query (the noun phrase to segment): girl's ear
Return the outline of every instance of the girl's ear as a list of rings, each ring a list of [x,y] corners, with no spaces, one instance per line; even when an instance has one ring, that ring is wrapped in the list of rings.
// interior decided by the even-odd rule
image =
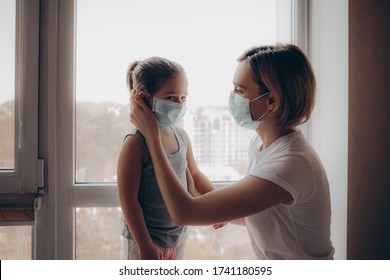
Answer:
[[[141,98],[144,102],[149,108],[152,108],[153,102],[153,97],[148,94],[145,94],[147,93],[140,91],[142,92],[137,93],[139,94]]]
[[[132,102],[132,98],[133,99],[135,94],[135,90],[133,89],[131,89],[130,92],[130,97],[129,95],[130,104]]]

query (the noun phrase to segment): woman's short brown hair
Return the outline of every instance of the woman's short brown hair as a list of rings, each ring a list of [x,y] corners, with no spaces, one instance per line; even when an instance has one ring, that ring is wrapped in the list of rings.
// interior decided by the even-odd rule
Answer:
[[[254,75],[254,79],[259,86],[261,93],[265,93],[271,86],[279,92],[280,98],[280,102],[275,116],[278,127],[293,127],[305,122],[309,119],[315,103],[315,95],[316,83],[314,74],[310,63],[299,47],[289,44],[280,44],[276,45],[254,47],[244,52],[238,59],[239,62],[245,61],[249,62]]]

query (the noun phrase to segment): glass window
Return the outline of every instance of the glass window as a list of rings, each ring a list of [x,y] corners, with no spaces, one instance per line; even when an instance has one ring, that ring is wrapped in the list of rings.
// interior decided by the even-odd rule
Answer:
[[[0,195],[1,199],[0,228],[0,259],[29,260],[33,258],[32,249],[32,220],[34,215],[30,209],[33,197],[32,193],[37,193],[37,171],[36,166],[38,155],[38,70],[39,10],[39,0],[0,0],[0,7]]]
[[[0,193],[21,193],[36,192],[37,171],[33,167],[36,163],[38,156],[38,76],[39,4],[37,0],[5,0],[0,2]]]
[[[75,241],[76,247],[76,259],[85,259],[89,260],[96,259],[123,259],[125,251],[125,243],[123,237],[121,236],[122,226],[122,213],[120,208],[116,207],[95,207],[91,208],[83,207],[75,208],[75,231],[76,237]]]
[[[116,165],[117,157],[122,140],[131,127],[128,118],[129,109],[128,92],[126,85],[126,72],[130,63],[135,60],[141,60],[151,56],[162,56],[182,64],[186,71],[189,81],[188,110],[182,124],[192,140],[195,157],[201,170],[214,181],[237,180],[245,174],[248,142],[252,135],[251,131],[239,128],[230,117],[227,107],[228,95],[232,88],[232,77],[237,63],[236,59],[245,49],[257,44],[275,43],[277,39],[277,1],[271,0],[221,0],[209,1],[205,0],[191,1],[138,1],[118,0],[114,2],[105,0],[78,0],[76,4],[76,31],[75,140],[75,170],[75,183],[105,182],[116,182]]]
[[[127,240],[121,234],[123,225],[121,209],[117,207],[95,207],[91,208],[81,207],[75,209],[76,213],[76,259],[127,259]],[[237,259],[237,255],[242,259],[255,259],[253,251],[249,242],[249,238],[245,227],[230,224],[220,229],[216,230],[210,226],[188,227],[189,233],[183,259]],[[240,236],[239,240],[236,236]]]
[[[32,260],[32,225],[14,225],[12,226],[0,226],[0,260]]]
[[[135,60],[140,60],[153,56],[161,56],[178,62],[185,68],[189,81],[188,110],[181,124],[191,138],[195,157],[199,167],[212,181],[235,181],[246,173],[248,144],[254,132],[237,126],[228,111],[227,105],[229,93],[232,89],[232,78],[237,63],[236,59],[246,48],[261,44],[273,44],[278,41],[278,16],[283,2],[291,13],[290,1],[258,0],[213,0],[184,1],[172,0],[163,1],[107,0],[76,0],[75,5],[75,29],[74,140],[74,163],[73,170],[75,187],[72,204],[80,207],[75,208],[75,259],[125,259],[127,242],[121,235],[123,223],[120,207],[104,207],[118,205],[100,196],[95,190],[112,189],[96,185],[104,182],[115,190],[117,159],[121,143],[132,127],[129,121],[129,94],[126,84],[127,67]],[[238,259],[254,259],[246,228],[233,225],[228,225],[216,231],[211,227],[189,227],[189,236],[186,244],[185,259]],[[81,185],[88,185],[96,200],[90,199],[89,203],[96,207],[81,207],[86,195]]]
[[[217,230],[210,226],[191,226],[188,228],[189,236],[187,240],[183,259],[194,260],[204,259],[205,260],[233,260],[238,258],[242,260],[249,259],[255,259],[255,257],[249,238],[246,227],[230,224],[229,224]]]
[[[15,56],[16,8],[16,1],[12,0],[2,0],[0,3],[0,68],[0,142],[0,170],[13,170],[15,167]]]

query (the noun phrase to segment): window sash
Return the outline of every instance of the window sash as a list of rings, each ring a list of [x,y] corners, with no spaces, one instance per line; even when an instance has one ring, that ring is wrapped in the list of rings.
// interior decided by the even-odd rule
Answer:
[[[15,168],[10,170],[0,170],[0,193],[4,195],[15,193],[21,194],[26,193],[33,193],[37,192],[37,170],[36,170],[38,155],[38,78],[39,36],[39,0],[16,0],[16,10],[15,75],[15,133],[14,142]]]
[[[75,1],[56,0],[52,1],[42,0],[42,9],[48,11],[43,20],[50,28],[46,27],[45,44],[44,48],[48,48],[46,56],[41,62],[44,66],[47,73],[55,77],[49,80],[43,94],[49,95],[50,88],[55,90],[55,96],[48,96],[49,107],[47,111],[49,121],[48,134],[48,147],[49,165],[56,167],[48,171],[50,189],[56,194],[50,197],[51,201],[56,201],[55,205],[49,201],[49,205],[58,210],[50,233],[43,233],[42,225],[36,230],[41,233],[53,235],[51,241],[55,249],[48,254],[57,259],[75,259],[75,208],[80,207],[116,207],[120,205],[115,183],[103,184],[74,184],[73,170],[74,166],[74,119],[71,118],[74,114],[74,72],[75,68],[74,53],[74,41]],[[291,42],[292,35],[291,29],[279,38]],[[280,24],[291,24],[291,18],[280,17]],[[279,5],[288,3],[291,10],[293,1],[287,0],[278,0]],[[47,254],[45,252],[38,252],[38,256]],[[69,242],[61,242],[57,240],[66,240]],[[218,184],[226,185],[226,181]],[[55,124],[50,121],[55,119]],[[42,247],[37,249],[43,251]]]

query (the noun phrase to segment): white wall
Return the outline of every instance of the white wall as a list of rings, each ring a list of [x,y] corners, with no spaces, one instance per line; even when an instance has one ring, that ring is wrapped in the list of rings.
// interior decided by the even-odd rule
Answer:
[[[330,185],[332,208],[332,240],[336,250],[335,259],[346,259],[347,225],[347,198],[348,124],[348,0],[309,0],[309,52],[317,80],[317,96],[316,107],[309,128],[309,135],[315,148],[318,152],[326,169]]]

